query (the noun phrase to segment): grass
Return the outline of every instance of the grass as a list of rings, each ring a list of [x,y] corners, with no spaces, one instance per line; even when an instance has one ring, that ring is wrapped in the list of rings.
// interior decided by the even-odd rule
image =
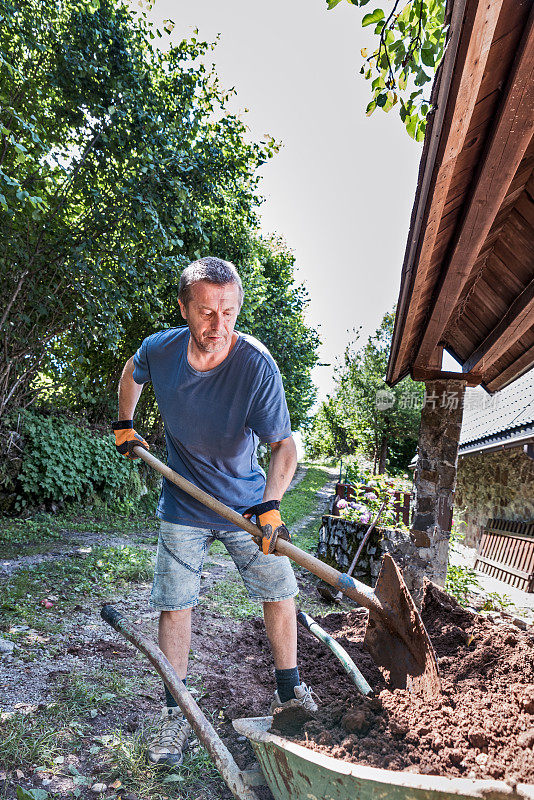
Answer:
[[[215,555],[228,555],[228,552],[223,544],[219,540],[215,540],[210,546],[208,553]]]
[[[218,794],[217,789],[222,786],[222,781],[212,761],[203,747],[192,741],[192,745],[184,754],[184,760],[178,771],[167,770],[150,765],[146,757],[146,740],[150,737],[152,726],[148,725],[132,735],[119,728],[96,739],[100,745],[98,755],[103,768],[101,778],[109,785],[120,780],[121,787],[141,798],[153,800],[164,800],[164,798],[179,798],[185,800],[199,797],[199,791],[212,789],[211,794],[215,798]]]
[[[153,534],[159,526],[154,514],[159,490],[152,490],[141,498],[138,503],[131,500],[124,500],[118,503],[107,503],[92,495],[88,503],[77,502],[67,505],[57,514],[41,512],[28,519],[14,519],[3,517],[0,550],[0,557],[10,558],[16,555],[29,554],[31,545],[65,539],[66,532],[73,534],[90,532],[129,534],[133,532]]]
[[[247,592],[241,579],[236,573],[224,581],[220,579],[204,599],[205,604],[210,611],[237,619],[245,619],[251,617],[261,616],[263,606],[259,603],[250,601]]]
[[[124,677],[117,673],[97,671],[83,677],[72,676],[58,688],[55,700],[43,708],[27,714],[19,712],[2,716],[2,768],[24,770],[35,764],[38,772],[56,775],[68,775],[76,786],[69,796],[78,797],[83,789],[99,781],[133,793],[138,797],[153,800],[172,798],[191,800],[207,789],[213,797],[218,795],[222,782],[214,765],[203,747],[194,742],[184,757],[184,763],[177,772],[163,770],[148,763],[146,757],[146,742],[153,726],[149,724],[133,734],[119,727],[95,736],[94,721],[100,714],[113,715],[114,708],[120,708],[120,713],[124,713],[124,701],[136,695],[140,689],[138,680]],[[85,765],[88,756],[100,765],[101,771],[96,778]]]
[[[312,553],[316,550],[318,543],[320,522],[316,517],[307,523],[303,528],[293,535],[292,542],[298,547],[308,552]]]
[[[84,678],[73,676],[58,688],[56,699],[41,709],[28,713],[17,712],[3,715],[2,724],[2,767],[7,768],[24,768],[30,765],[36,765],[54,773],[61,770],[68,754],[83,754],[86,745],[85,741],[91,729],[91,720],[100,713],[108,711],[119,697],[128,697],[134,691],[133,682],[116,673],[107,671],[88,675]]]
[[[61,532],[57,526],[53,524],[53,520],[49,518],[51,515],[38,515],[36,518],[24,520],[3,518],[2,523],[2,542],[18,545],[36,542],[45,542],[51,540],[57,540],[62,538]]]
[[[153,575],[152,553],[125,545],[118,547],[95,546],[72,557],[51,562],[45,562],[33,567],[16,571],[1,585],[2,593],[0,603],[1,629],[7,630],[12,623],[27,622],[40,631],[50,629],[49,621],[55,617],[57,612],[65,611],[82,596],[101,597],[132,582],[148,581]],[[40,601],[49,595],[57,598],[52,609],[44,610],[40,605]]]
[[[146,739],[150,732],[149,724],[132,734],[120,725],[131,697],[136,697],[147,677],[125,678],[115,673],[89,671],[86,664],[83,677],[71,676],[55,690],[54,701],[27,714],[20,711],[2,717],[2,768],[10,770],[37,767],[37,773],[69,776],[75,785],[67,794],[74,797],[86,792],[94,782],[103,781],[119,796],[121,792],[131,792],[141,800],[206,800],[220,795],[223,784],[209,756],[197,742],[186,752],[183,765],[175,772],[154,767],[146,761]],[[0,629],[9,630],[10,625],[24,623],[43,635],[26,631],[8,633],[6,637],[16,641],[32,635],[32,648],[25,648],[25,658],[40,658],[43,647],[50,654],[54,639],[50,634],[63,629],[67,613],[85,598],[84,605],[97,603],[111,593],[126,594],[134,585],[150,580],[153,569],[153,556],[139,541],[139,546],[106,546],[80,547],[78,554],[18,570],[0,584]],[[30,520],[11,520],[4,523],[4,546],[18,555],[51,548],[68,533],[98,532],[107,533],[137,531],[144,535],[143,544],[153,540],[157,521],[141,507],[94,505],[86,507],[76,504],[55,515],[40,514]],[[203,600],[210,610],[231,619],[241,620],[261,615],[261,604],[251,602],[237,573],[233,573],[213,587]],[[300,520],[316,513],[317,492],[329,479],[329,472],[313,464],[298,486],[285,495],[281,515],[290,529]],[[318,522],[315,517],[294,538],[296,545],[311,550],[316,546]],[[300,606],[310,614],[321,613],[323,607],[312,598],[302,597]],[[223,545],[215,541],[210,553],[228,555]],[[53,607],[45,610],[39,602],[46,597],[53,597]],[[91,769],[96,760],[102,770],[96,778]],[[50,799],[57,795],[48,789]],[[211,721],[217,727],[217,717]]]
[[[485,596],[482,610],[491,611],[510,611],[516,607],[510,597],[506,594],[502,595],[497,592],[488,592]]]
[[[125,533],[135,531],[148,531],[152,532],[158,530],[158,522],[154,513],[159,495],[159,489],[149,491],[138,502],[128,499],[113,503],[105,502],[94,496],[89,505],[78,502],[67,507],[55,518],[56,523],[64,531],[78,532],[93,531]]]

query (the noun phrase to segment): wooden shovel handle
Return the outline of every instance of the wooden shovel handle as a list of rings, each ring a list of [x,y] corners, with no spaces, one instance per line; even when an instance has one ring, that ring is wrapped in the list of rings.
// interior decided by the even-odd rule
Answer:
[[[257,539],[261,540],[261,532],[258,526],[204,491],[188,480],[177,473],[158,459],[145,449],[134,445],[133,452],[167,479],[211,510],[218,514],[234,525],[240,527]]]
[[[293,561],[317,576],[366,608],[375,610],[384,615],[384,610],[370,587],[344,574],[287,541],[278,537],[276,545],[276,550],[278,554],[287,556]],[[204,491],[160,461],[147,450],[139,446],[133,446],[133,452],[172,483],[213,511],[228,521],[249,533],[259,545],[261,541],[261,533],[258,526]]]

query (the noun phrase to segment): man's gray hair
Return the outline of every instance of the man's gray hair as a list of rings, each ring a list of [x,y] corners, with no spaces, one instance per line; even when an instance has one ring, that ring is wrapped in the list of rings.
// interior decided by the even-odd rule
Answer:
[[[197,282],[204,281],[218,285],[237,284],[239,292],[239,306],[241,307],[243,301],[244,293],[240,277],[235,267],[231,262],[212,256],[207,256],[193,262],[187,266],[181,274],[179,286],[179,298],[186,306],[190,298],[190,287]]]

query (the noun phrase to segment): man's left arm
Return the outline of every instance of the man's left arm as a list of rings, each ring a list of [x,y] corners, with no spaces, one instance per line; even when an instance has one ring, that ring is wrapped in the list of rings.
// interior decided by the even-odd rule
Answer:
[[[280,511],[280,502],[291,481],[297,465],[297,455],[296,448],[292,435],[283,440],[270,444],[271,450],[271,455],[264,494],[262,503],[249,509],[243,516],[247,517],[256,516],[257,522],[262,530],[262,537],[261,548],[264,554],[271,554],[275,552],[277,537],[290,540],[290,535],[281,518]]]

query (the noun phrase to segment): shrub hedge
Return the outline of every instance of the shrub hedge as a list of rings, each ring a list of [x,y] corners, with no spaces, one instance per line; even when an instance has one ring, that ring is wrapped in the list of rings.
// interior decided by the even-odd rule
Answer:
[[[98,433],[59,415],[26,410],[20,414],[18,427],[23,441],[23,453],[16,483],[17,491],[15,507],[18,511],[29,505],[49,504],[52,500],[58,502],[77,500],[95,493],[105,500],[123,499],[127,496],[140,496],[145,490],[139,477],[138,462],[125,459],[116,453],[113,434]]]

